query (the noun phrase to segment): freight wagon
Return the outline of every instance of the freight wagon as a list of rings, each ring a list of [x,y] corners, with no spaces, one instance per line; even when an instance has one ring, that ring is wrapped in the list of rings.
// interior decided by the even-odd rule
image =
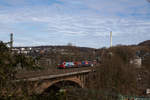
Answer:
[[[64,62],[58,65],[57,68],[63,68],[61,69],[70,68],[85,67],[89,67],[94,65],[93,64],[91,61],[83,61],[81,62]]]

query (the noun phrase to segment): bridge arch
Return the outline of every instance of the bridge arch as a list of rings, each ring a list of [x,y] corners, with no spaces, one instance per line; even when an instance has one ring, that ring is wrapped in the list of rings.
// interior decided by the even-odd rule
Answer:
[[[42,92],[45,93],[47,93],[51,91],[53,91],[57,92],[61,89],[64,89],[73,88],[71,87],[76,88],[82,88],[81,84],[78,83],[74,81],[70,80],[63,80],[56,82],[52,84],[46,89]]]
[[[51,90],[56,90],[56,91],[62,88],[64,88],[68,86],[73,87],[79,88],[83,88],[84,87],[83,83],[79,78],[75,77],[69,77],[71,78],[61,79],[55,80],[51,81],[53,80],[48,80],[41,83],[37,86],[36,91],[37,93],[42,94],[50,91]]]

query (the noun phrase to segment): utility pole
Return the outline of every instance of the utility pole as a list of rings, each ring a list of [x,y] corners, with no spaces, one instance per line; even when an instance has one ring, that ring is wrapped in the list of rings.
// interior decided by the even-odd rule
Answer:
[[[110,47],[112,47],[112,30],[110,33]]]

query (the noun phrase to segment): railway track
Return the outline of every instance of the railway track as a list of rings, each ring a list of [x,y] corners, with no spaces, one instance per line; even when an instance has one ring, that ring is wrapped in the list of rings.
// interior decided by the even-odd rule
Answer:
[[[63,74],[68,73],[81,71],[95,68],[93,67],[82,67],[78,68],[74,68],[62,69],[51,68],[42,70],[35,71],[21,72],[16,73],[15,77],[18,79],[24,79],[37,77],[41,76],[54,75]]]

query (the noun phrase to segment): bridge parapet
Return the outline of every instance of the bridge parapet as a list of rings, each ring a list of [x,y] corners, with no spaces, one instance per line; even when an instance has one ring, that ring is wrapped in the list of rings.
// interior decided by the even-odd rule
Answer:
[[[68,73],[55,75],[50,75],[44,76],[34,77],[22,79],[16,80],[17,81],[37,81],[41,80],[54,79],[64,77],[77,75],[81,74],[85,74],[91,72],[91,70],[83,70],[85,71],[80,71]]]

